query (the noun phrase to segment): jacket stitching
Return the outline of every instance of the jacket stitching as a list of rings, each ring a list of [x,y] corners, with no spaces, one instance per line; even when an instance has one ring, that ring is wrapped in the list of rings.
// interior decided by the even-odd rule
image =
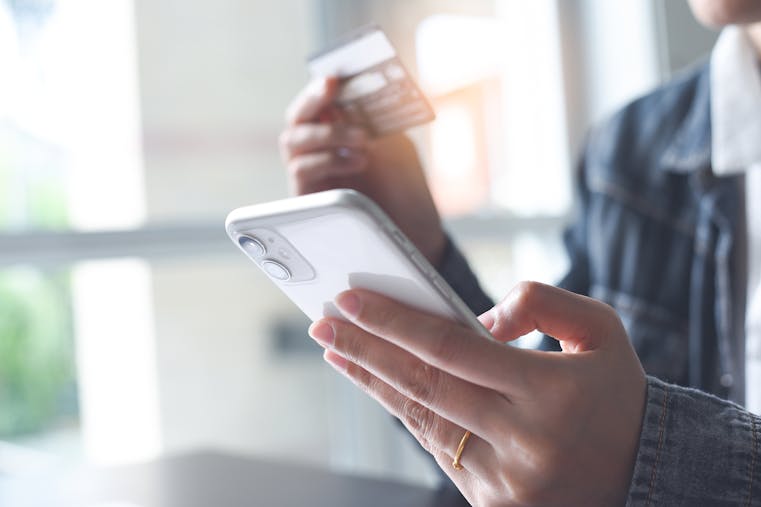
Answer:
[[[750,506],[752,501],[753,484],[756,462],[758,454],[758,437],[755,417],[750,416],[752,439],[752,458],[750,463],[748,472],[749,480],[747,499],[745,503],[746,506]]]
[[[635,195],[622,186],[606,180],[598,176],[590,175],[588,178],[588,184],[590,191],[605,195],[619,202],[629,206],[641,214],[652,218],[668,226],[689,237],[694,237],[693,224],[687,221],[681,220],[674,220],[665,213],[658,211],[652,203]]]
[[[635,296],[629,293],[614,289],[598,283],[591,285],[590,294],[597,299],[600,299],[615,307],[616,310],[628,313],[637,318],[646,318],[663,325],[667,325],[681,333],[685,333],[687,329],[687,321],[665,307],[648,302],[644,299]]]
[[[647,506],[651,505],[652,498],[660,459],[663,444],[665,429],[665,420],[667,412],[668,394],[668,390],[664,388],[664,396],[662,404],[662,410],[659,422],[659,429],[658,446],[656,451],[655,462],[651,474],[648,495],[646,501]]]
[[[664,166],[668,166],[674,169],[685,171],[693,171],[695,167],[703,165],[710,160],[711,153],[710,146],[687,156],[680,155],[674,151],[669,151],[664,154],[661,162]],[[687,135],[681,135],[677,142],[683,143]]]

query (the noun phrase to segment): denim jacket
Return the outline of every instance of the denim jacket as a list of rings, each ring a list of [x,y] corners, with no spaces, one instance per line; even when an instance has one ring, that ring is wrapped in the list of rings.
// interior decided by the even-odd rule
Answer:
[[[558,286],[602,300],[617,309],[648,376],[648,393],[638,453],[627,504],[631,505],[761,505],[761,419],[728,400],[744,401],[744,339],[746,240],[743,176],[715,177],[711,169],[711,142],[709,66],[704,63],[629,105],[591,132],[576,173],[580,213],[564,236],[571,267]],[[492,306],[456,247],[449,247],[439,268],[443,275],[477,314]],[[546,337],[541,348],[556,349],[556,341]]]

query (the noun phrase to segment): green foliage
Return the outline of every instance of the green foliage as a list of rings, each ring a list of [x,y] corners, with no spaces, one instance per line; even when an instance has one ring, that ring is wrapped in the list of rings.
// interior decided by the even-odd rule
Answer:
[[[17,269],[0,275],[0,437],[14,436],[39,431],[56,424],[61,417],[76,416],[75,374],[69,301],[69,288],[68,275],[47,276],[33,270]]]

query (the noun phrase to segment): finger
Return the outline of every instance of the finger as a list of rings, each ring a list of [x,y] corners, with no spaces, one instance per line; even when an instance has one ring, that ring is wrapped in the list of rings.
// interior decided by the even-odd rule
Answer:
[[[471,330],[445,318],[431,315],[401,304],[378,294],[363,290],[351,290],[340,294],[336,299],[336,304],[347,319],[371,334],[381,337],[419,357],[422,361],[467,381],[511,395],[531,391],[527,376],[540,368],[533,351],[521,350],[486,339]]]
[[[500,393],[466,381],[443,371],[422,361],[418,357],[387,341],[372,335],[352,324],[336,319],[325,319],[312,324],[308,333],[322,345],[361,367],[393,388],[402,395],[415,401],[443,417],[480,435],[490,442],[498,442],[505,431],[505,426],[509,416],[510,402]]]
[[[340,155],[334,151],[326,151],[306,154],[293,158],[288,164],[287,168],[290,176],[299,188],[316,185],[319,181],[358,173],[364,170],[367,164],[367,157],[360,152],[349,150]]]
[[[323,353],[325,360],[340,373],[346,376],[357,386],[377,401],[391,414],[399,419],[425,450],[443,462],[443,471],[448,472],[447,467],[453,470],[452,463],[461,439],[465,433],[464,429],[413,400],[409,399],[363,368],[349,361],[333,351],[327,350]],[[493,477],[498,468],[495,452],[491,445],[473,433],[459,459],[464,470],[485,479]]]
[[[364,129],[354,126],[329,123],[324,124],[302,124],[293,126],[283,131],[280,138],[280,145],[285,159],[288,160],[294,156],[314,151],[345,147],[350,148],[363,148],[367,140],[367,135]]]
[[[293,125],[317,120],[321,112],[331,105],[338,90],[338,79],[334,77],[320,77],[310,82],[294,99],[288,107],[286,111],[286,121],[288,125]]]
[[[607,337],[616,337],[625,336],[621,322],[613,309],[602,302],[555,287],[535,282],[521,282],[500,303],[480,317],[482,322],[497,340],[508,341],[524,335],[534,330],[538,330],[561,341],[565,351],[577,352],[596,349],[604,345]]]

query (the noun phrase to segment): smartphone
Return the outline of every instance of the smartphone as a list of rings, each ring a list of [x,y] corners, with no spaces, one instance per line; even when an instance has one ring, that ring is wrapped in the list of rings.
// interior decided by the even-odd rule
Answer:
[[[326,317],[342,317],[333,302],[338,293],[351,288],[360,288],[376,292],[423,311],[453,320],[491,339],[490,335],[466,305],[403,233],[371,199],[354,190],[337,189],[281,200],[239,208],[231,212],[226,219],[226,231],[232,241],[313,321]]]

